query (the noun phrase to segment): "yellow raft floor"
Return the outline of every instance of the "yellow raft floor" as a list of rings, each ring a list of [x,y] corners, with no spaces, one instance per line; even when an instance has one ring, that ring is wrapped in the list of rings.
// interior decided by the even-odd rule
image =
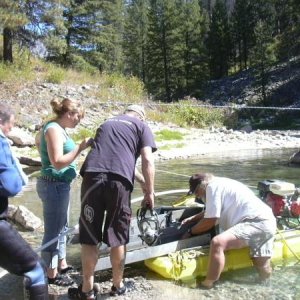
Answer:
[[[200,248],[187,249],[175,252],[165,256],[145,260],[145,265],[150,269],[165,278],[179,280],[186,280],[201,276],[205,276],[206,274],[208,263],[208,257],[209,247],[198,247]],[[272,258],[272,264],[276,265],[284,260],[295,258],[300,260],[300,230],[291,230],[287,231],[281,231],[276,234]],[[226,261],[224,271],[235,270],[252,266],[252,262],[249,256],[249,247],[245,248],[226,251],[225,255],[226,257]]]

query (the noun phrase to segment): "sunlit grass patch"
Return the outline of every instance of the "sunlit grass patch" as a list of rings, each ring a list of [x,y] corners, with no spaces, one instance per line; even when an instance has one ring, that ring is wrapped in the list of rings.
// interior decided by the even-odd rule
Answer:
[[[155,133],[156,141],[174,140],[181,140],[185,137],[184,136],[181,132],[177,131],[175,131],[167,129],[164,129]]]
[[[71,134],[72,139],[75,141],[81,141],[86,138],[94,137],[96,130],[96,128],[85,128],[83,127],[81,128],[75,132]]]

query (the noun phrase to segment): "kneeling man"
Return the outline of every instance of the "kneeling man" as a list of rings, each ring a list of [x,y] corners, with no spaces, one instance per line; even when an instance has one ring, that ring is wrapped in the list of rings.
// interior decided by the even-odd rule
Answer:
[[[205,280],[200,284],[205,288],[212,288],[214,283],[218,280],[225,264],[225,258],[224,251],[232,249],[237,249],[249,246],[250,250],[250,256],[261,280],[265,280],[270,277],[272,271],[270,260],[272,253],[274,237],[276,230],[276,220],[270,207],[261,200],[245,185],[235,180],[222,177],[217,177],[207,173],[200,173],[192,176],[189,181],[190,185],[190,193],[203,200],[206,205],[205,211],[183,220],[182,224],[198,221],[194,226],[190,228],[183,238],[200,234],[219,224],[221,232],[212,239],[210,247],[208,270]]]

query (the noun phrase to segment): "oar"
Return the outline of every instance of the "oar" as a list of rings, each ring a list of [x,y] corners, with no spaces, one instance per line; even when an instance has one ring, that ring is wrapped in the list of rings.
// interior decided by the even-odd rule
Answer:
[[[51,240],[39,247],[40,248],[35,249],[35,252],[39,252],[42,251],[52,244],[54,243],[62,237],[66,236],[67,235],[75,233],[79,228],[79,224],[76,224],[75,226],[68,229]]]

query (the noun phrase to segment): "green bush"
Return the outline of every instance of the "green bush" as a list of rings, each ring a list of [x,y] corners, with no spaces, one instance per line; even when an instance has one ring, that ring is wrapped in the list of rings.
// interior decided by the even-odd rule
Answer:
[[[233,110],[216,108],[199,106],[199,105],[190,102],[186,103],[179,103],[166,106],[162,106],[159,111],[151,114],[151,116],[154,120],[162,122],[170,122],[178,125],[184,127],[208,128],[212,126],[219,127],[225,126],[231,128],[236,127],[237,120],[237,116]]]
[[[56,84],[60,84],[65,78],[65,70],[62,69],[62,68],[54,66],[50,67],[46,75],[45,80],[50,83]]]
[[[0,81],[5,82],[3,81],[17,83],[26,80],[33,80],[34,78],[34,74],[32,71],[32,67],[30,62],[25,52],[22,56],[17,56],[14,62],[15,63],[1,63],[0,61]]]
[[[100,85],[100,89],[98,95],[95,95],[104,102],[111,101],[115,102],[134,103],[138,103],[142,102],[145,97],[145,92],[143,83],[139,79],[135,77],[129,77],[115,73],[113,74],[107,74],[101,75],[100,81],[101,81]]]
[[[81,127],[79,130],[72,134],[71,135],[73,140],[76,141],[81,141],[85,138],[87,138],[94,137],[96,130],[95,128],[87,128]]]
[[[98,73],[98,72],[97,68],[88,63],[83,57],[78,55],[72,54],[70,58],[72,68],[79,72],[88,73],[94,75]]]
[[[156,141],[175,140],[182,140],[183,138],[183,134],[181,132],[169,130],[170,129],[164,129],[155,133],[155,137]]]

